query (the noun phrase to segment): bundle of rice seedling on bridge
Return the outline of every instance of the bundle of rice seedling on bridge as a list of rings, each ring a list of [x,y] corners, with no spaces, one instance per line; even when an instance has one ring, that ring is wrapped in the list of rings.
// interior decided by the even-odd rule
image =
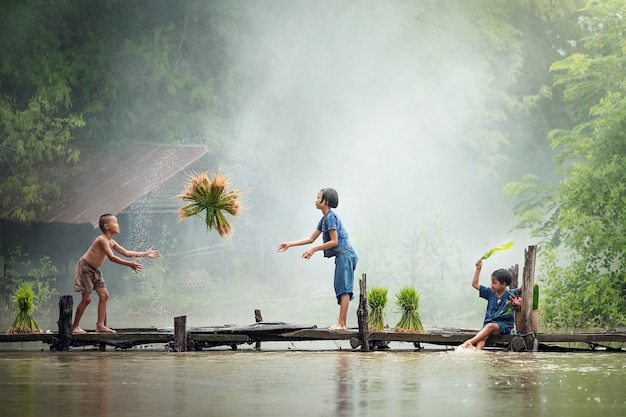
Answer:
[[[11,326],[7,331],[7,333],[41,333],[42,331],[37,324],[33,316],[35,297],[32,288],[25,284],[18,289],[13,297],[14,301],[18,308],[18,314],[15,320]]]
[[[384,331],[384,311],[388,301],[388,289],[383,287],[374,287],[368,291],[367,298],[367,302],[370,309],[370,313],[368,318],[369,331]]]
[[[396,304],[401,310],[401,318],[394,329],[395,332],[414,333],[425,333],[418,310],[419,308],[419,298],[420,294],[412,287],[404,286],[396,295]]]
[[[238,201],[239,191],[232,190],[227,192],[226,188],[228,184],[226,177],[220,173],[216,174],[210,179],[207,173],[189,175],[189,183],[182,193],[176,196],[188,204],[179,209],[179,221],[194,216],[203,216],[206,224],[207,229],[213,229],[217,231],[221,237],[227,236],[231,234],[233,229],[230,220],[226,217],[226,213],[235,216],[241,211],[242,207]]]

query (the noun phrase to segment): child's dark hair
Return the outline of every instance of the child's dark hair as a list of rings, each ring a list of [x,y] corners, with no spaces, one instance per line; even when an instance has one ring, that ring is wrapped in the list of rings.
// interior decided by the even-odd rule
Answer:
[[[326,202],[327,205],[332,208],[336,208],[338,205],[338,194],[336,190],[332,188],[325,188],[321,190],[322,195],[321,196],[321,201],[322,203]]]
[[[105,232],[104,227],[104,225],[108,223],[110,218],[114,215],[112,214],[104,214],[100,216],[99,222],[99,226],[102,232]]]
[[[505,269],[498,269],[492,273],[492,277],[496,278],[499,282],[507,285],[508,287],[511,283],[512,281],[511,272]]]

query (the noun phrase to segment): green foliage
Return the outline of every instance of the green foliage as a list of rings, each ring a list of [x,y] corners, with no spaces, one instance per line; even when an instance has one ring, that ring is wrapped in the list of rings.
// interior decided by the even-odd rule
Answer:
[[[583,8],[579,19],[582,36],[577,42],[578,50],[551,65],[556,89],[562,89],[564,102],[569,108],[575,124],[570,129],[555,129],[549,136],[553,149],[558,152],[554,160],[563,179],[555,186],[519,184],[509,186],[507,191],[526,200],[515,208],[521,220],[520,226],[531,228],[534,236],[542,238],[541,263],[545,273],[542,309],[542,316],[545,322],[558,327],[582,328],[623,326],[626,322],[626,306],[623,301],[626,297],[626,234],[623,229],[626,215],[626,85],[623,81],[624,68],[626,68],[626,22],[623,18],[623,1],[592,1]]]
[[[532,309],[534,310],[538,310],[539,306],[539,286],[536,282],[533,286],[533,298]]]
[[[42,307],[40,310],[44,315],[49,312],[49,302],[58,292],[50,286],[55,280],[58,272],[56,267],[52,263],[49,257],[45,256],[39,259],[39,264],[35,265],[29,260],[25,260],[29,255],[22,252],[21,247],[17,247],[11,250],[6,258],[0,256],[0,261],[4,266],[4,277],[0,278],[0,318],[6,318],[11,314],[11,310],[8,308],[10,299],[21,287],[26,286],[33,290],[34,296]]]
[[[561,253],[555,248],[549,248],[542,255],[542,262],[546,263],[546,275],[552,278],[543,292],[542,303],[542,320],[557,328],[568,328],[591,329],[618,326],[626,321],[626,315],[622,296],[626,283],[625,275],[616,272],[602,275],[590,275],[587,262],[579,260],[571,260],[564,266],[559,266]]]
[[[46,207],[49,197],[59,197],[60,189],[53,179],[63,171],[63,167],[78,161],[79,152],[70,145],[71,132],[84,124],[80,117],[72,115],[60,118],[58,107],[40,97],[34,97],[25,109],[19,109],[10,98],[0,93],[0,149],[2,153],[0,160],[0,171],[8,174],[0,176],[0,212],[7,218],[20,221],[29,221],[35,218],[35,212]]]
[[[369,290],[367,294],[367,301],[370,308],[368,319],[368,326],[371,331],[384,331],[385,326],[384,321],[385,311],[388,301],[388,288],[384,287],[374,287]]]
[[[193,136],[194,140],[215,145],[217,135],[221,145],[229,135],[217,127],[232,119],[231,106],[227,40],[238,35],[237,16],[226,4],[219,2],[130,2],[122,0],[87,2],[72,0],[54,3],[27,0],[2,2],[0,8],[0,116],[0,217],[25,222],[35,219],[36,213],[47,210],[49,200],[60,195],[59,179],[66,165],[80,162],[76,137],[84,141],[97,141],[110,148],[126,140],[181,141]]]

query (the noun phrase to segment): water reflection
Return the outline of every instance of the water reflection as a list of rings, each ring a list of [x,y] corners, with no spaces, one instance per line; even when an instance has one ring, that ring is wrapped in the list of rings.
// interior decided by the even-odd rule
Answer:
[[[626,403],[622,388],[626,385],[626,354],[566,354],[487,352],[464,354],[455,351],[441,353],[409,352],[301,352],[283,351],[273,352],[239,351],[171,353],[163,352],[86,352],[59,353],[39,352],[0,352],[0,394],[3,416],[18,417],[63,415],[68,417],[89,415],[122,417],[143,415],[168,416],[316,416],[331,417],[399,415],[458,416],[492,415],[497,410],[514,410],[505,414],[522,413],[530,407],[535,417],[558,415],[585,416],[599,412],[605,417],[626,415]]]
[[[354,388],[353,379],[355,372],[350,369],[349,359],[348,355],[352,353],[337,354],[337,367],[336,374],[337,388],[336,411],[338,416],[351,416],[354,409]]]

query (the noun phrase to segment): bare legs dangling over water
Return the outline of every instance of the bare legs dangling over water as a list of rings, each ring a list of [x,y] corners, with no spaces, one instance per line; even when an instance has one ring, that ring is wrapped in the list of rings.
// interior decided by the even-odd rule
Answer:
[[[473,338],[469,339],[459,346],[462,348],[467,348],[481,350],[483,349],[487,340],[491,336],[500,336],[500,330],[498,324],[494,323],[487,323]]]

